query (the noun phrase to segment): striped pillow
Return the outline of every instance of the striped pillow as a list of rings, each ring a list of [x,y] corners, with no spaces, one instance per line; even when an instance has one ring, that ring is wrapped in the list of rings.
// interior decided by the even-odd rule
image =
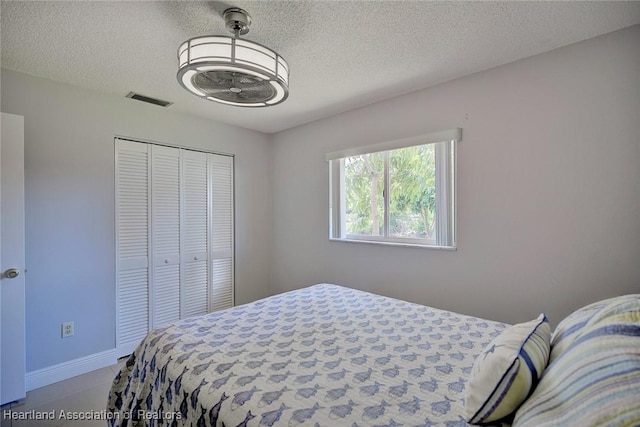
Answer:
[[[549,365],[533,394],[516,412],[513,427],[531,427],[573,425],[584,427],[599,426],[640,426],[640,295],[632,295],[624,298],[617,298],[593,315],[569,345]]]
[[[466,388],[465,407],[467,421],[471,423],[485,423],[500,419],[514,412],[529,394],[546,366],[549,357],[550,341],[550,326],[546,316],[542,313],[538,318],[529,322],[514,325],[506,329],[488,345],[476,360]]]
[[[576,310],[561,321],[556,328],[552,335],[551,344],[551,351],[549,361],[551,363],[570,346],[570,345],[580,334],[585,325],[593,318],[595,314],[599,312],[604,308],[608,306],[615,305],[615,303],[624,301],[629,296],[622,296],[592,303]]]

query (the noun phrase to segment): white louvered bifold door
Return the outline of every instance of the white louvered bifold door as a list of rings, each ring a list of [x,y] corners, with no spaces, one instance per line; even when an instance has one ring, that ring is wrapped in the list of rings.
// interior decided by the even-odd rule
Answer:
[[[183,199],[182,212],[183,216],[182,227],[181,249],[182,261],[181,318],[209,313],[208,249],[209,195],[208,164],[208,154],[194,151],[182,150],[182,179]]]
[[[148,171],[149,167],[147,144],[121,140],[116,140],[116,262],[117,344],[120,354],[126,354],[131,352],[148,331],[148,281],[149,187]]]
[[[151,302],[150,307],[152,329],[180,319],[180,150],[176,148],[151,145],[151,204],[152,210],[151,223],[151,257],[153,264],[150,287]]]
[[[234,303],[234,278],[233,257],[234,251],[233,226],[233,157],[209,154],[209,165],[211,189],[211,219],[210,234],[211,271],[210,304],[209,311],[215,311],[231,307]]]
[[[234,242],[233,157],[125,140],[116,138],[116,255],[117,351],[119,356],[130,354],[148,331],[186,317],[195,316],[231,307],[234,303]]]

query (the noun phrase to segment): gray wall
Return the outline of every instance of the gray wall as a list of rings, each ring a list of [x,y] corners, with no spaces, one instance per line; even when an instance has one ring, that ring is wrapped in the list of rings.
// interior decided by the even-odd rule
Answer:
[[[606,35],[276,134],[272,151],[273,191],[272,294],[322,282],[332,282],[434,306],[512,323],[527,320],[544,310],[555,324],[573,309],[601,298],[640,291],[640,54],[640,26]],[[323,154],[341,148],[397,139],[458,126],[463,128],[463,140],[458,147],[458,251],[446,251],[333,242],[328,241],[328,168]]]
[[[132,100],[97,93],[2,69],[2,111],[25,116],[26,252],[27,273],[26,284],[27,372],[114,348],[115,344],[114,232],[114,134],[235,154],[236,176],[236,301],[245,303],[268,295],[270,226],[269,137],[260,133],[174,113],[166,109]],[[61,340],[61,322],[75,321],[75,336]]]

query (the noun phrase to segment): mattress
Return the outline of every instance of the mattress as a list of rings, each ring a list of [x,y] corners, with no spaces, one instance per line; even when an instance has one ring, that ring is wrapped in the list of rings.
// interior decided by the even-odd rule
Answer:
[[[277,295],[252,303],[194,318],[189,318],[153,331],[143,340],[118,373],[110,390],[107,408],[111,426],[298,426],[467,426],[462,416],[464,389],[475,359],[485,346],[505,328],[505,324],[419,305],[330,284],[321,284]]]

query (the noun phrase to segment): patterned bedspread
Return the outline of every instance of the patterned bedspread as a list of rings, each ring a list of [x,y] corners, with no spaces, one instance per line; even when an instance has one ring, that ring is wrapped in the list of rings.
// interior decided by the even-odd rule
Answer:
[[[196,318],[191,318],[151,332],[130,357],[115,379],[109,395],[108,408],[111,426],[289,426],[467,426],[462,415],[465,383],[477,355],[507,325],[375,295],[334,285],[323,284],[274,296],[263,300]]]

